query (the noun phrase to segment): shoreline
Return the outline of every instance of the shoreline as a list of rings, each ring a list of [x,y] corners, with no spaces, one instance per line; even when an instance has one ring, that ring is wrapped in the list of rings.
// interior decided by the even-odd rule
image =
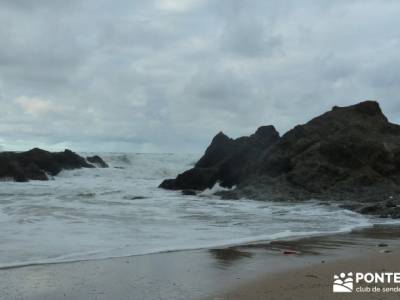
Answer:
[[[400,225],[380,225],[370,228],[357,230],[347,233],[297,239],[275,241],[268,243],[257,243],[228,247],[160,253],[155,254],[98,260],[30,266],[0,270],[0,299],[50,300],[63,299],[194,299],[213,299],[225,295],[236,288],[251,285],[270,276],[287,272],[294,272],[308,266],[335,264],[341,260],[363,257],[367,258],[374,254],[387,258],[390,253],[378,253],[383,249],[391,249],[396,256],[400,249]],[[284,255],[285,250],[295,251],[293,255]],[[383,242],[389,247],[381,248],[377,246]],[[327,280],[331,284],[332,274]]]
[[[115,259],[119,259],[161,254],[182,252],[213,249],[243,247],[262,244],[264,245],[282,242],[292,242],[299,241],[310,238],[320,238],[346,234],[348,234],[354,231],[364,230],[368,230],[378,226],[393,227],[400,226],[400,221],[397,222],[395,218],[392,222],[379,223],[364,225],[359,225],[350,229],[346,229],[329,232],[321,232],[315,231],[307,233],[274,238],[269,240],[268,239],[246,238],[237,241],[225,243],[195,247],[191,248],[167,249],[156,250],[143,253],[110,256],[100,257],[64,260],[44,261],[40,260],[36,261],[0,265],[0,271],[4,270],[21,268],[34,266],[49,265],[75,263],[81,262],[100,261]]]

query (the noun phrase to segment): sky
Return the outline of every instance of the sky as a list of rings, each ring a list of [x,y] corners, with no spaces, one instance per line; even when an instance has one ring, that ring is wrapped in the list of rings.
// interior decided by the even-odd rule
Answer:
[[[273,124],[281,134],[336,105],[343,106],[369,99],[378,100],[390,121],[400,124],[400,2],[388,0],[318,0],[312,1],[262,0],[0,0],[0,149],[25,150],[37,146],[52,150],[72,149],[76,151],[113,152],[202,152],[215,134],[221,131],[234,138],[253,133],[259,126]]]

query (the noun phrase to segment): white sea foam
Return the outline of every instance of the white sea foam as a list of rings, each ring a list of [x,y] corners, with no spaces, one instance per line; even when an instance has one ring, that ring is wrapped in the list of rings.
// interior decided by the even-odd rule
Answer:
[[[211,189],[207,189],[198,194],[200,195],[198,196],[211,196],[217,193],[218,192],[223,191],[227,191],[235,188],[235,186],[231,188],[225,188],[221,186],[219,182],[217,182]]]
[[[0,182],[0,224],[2,232],[0,239],[0,267],[42,263],[82,260],[145,254],[157,252],[214,247],[219,246],[346,231],[356,227],[367,226],[377,221],[375,219],[333,206],[325,205],[310,201],[303,203],[273,202],[263,202],[247,200],[221,200],[212,194],[221,189],[218,185],[196,196],[182,196],[180,192],[162,190],[157,187],[163,179],[173,177],[190,167],[197,157],[193,155],[153,154],[122,154],[115,153],[102,155],[111,168],[106,169],[83,169],[63,172],[53,180],[45,182],[33,181],[26,183]]]

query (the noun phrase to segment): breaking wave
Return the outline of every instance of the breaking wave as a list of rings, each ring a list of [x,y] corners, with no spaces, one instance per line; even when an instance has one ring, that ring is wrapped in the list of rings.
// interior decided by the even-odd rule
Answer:
[[[324,205],[311,201],[299,203],[240,200],[221,200],[213,194],[223,189],[218,185],[195,196],[183,196],[180,192],[162,190],[157,187],[163,179],[173,177],[189,168],[198,157],[194,155],[160,154],[137,154],[108,153],[101,155],[111,167],[106,169],[83,169],[61,172],[54,180],[45,182],[33,181],[24,184],[12,182],[0,182],[0,224],[2,231],[0,238],[0,268],[33,264],[95,259],[220,246],[236,244],[347,231],[376,223],[376,219],[333,206]]]

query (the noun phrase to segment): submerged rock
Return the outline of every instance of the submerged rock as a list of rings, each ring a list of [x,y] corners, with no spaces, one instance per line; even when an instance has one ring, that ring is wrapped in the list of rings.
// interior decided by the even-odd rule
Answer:
[[[382,112],[377,101],[366,101],[355,105],[344,107],[336,107],[303,125],[299,125],[280,137],[272,125],[262,127],[253,135],[232,140],[222,133],[215,136],[204,155],[197,163],[194,168],[181,174],[177,178],[164,181],[159,187],[171,189],[190,189],[203,190],[212,186],[218,181],[224,187],[237,186],[235,190],[220,193],[230,198],[248,197],[258,199],[300,200],[314,198],[325,200],[349,201],[373,204],[369,206],[352,205],[352,209],[358,210],[363,213],[394,217],[399,216],[397,204],[399,200],[400,184],[400,126],[389,122]]]
[[[140,200],[147,199],[147,197],[143,196],[133,196],[127,195],[122,198],[125,200]]]
[[[9,178],[15,181],[21,182],[25,182],[29,180],[48,180],[48,175],[53,176],[57,175],[60,171],[81,168],[94,168],[94,166],[86,162],[84,158],[69,150],[66,150],[62,152],[50,152],[37,148],[35,148],[25,152],[0,152],[0,178]]]

